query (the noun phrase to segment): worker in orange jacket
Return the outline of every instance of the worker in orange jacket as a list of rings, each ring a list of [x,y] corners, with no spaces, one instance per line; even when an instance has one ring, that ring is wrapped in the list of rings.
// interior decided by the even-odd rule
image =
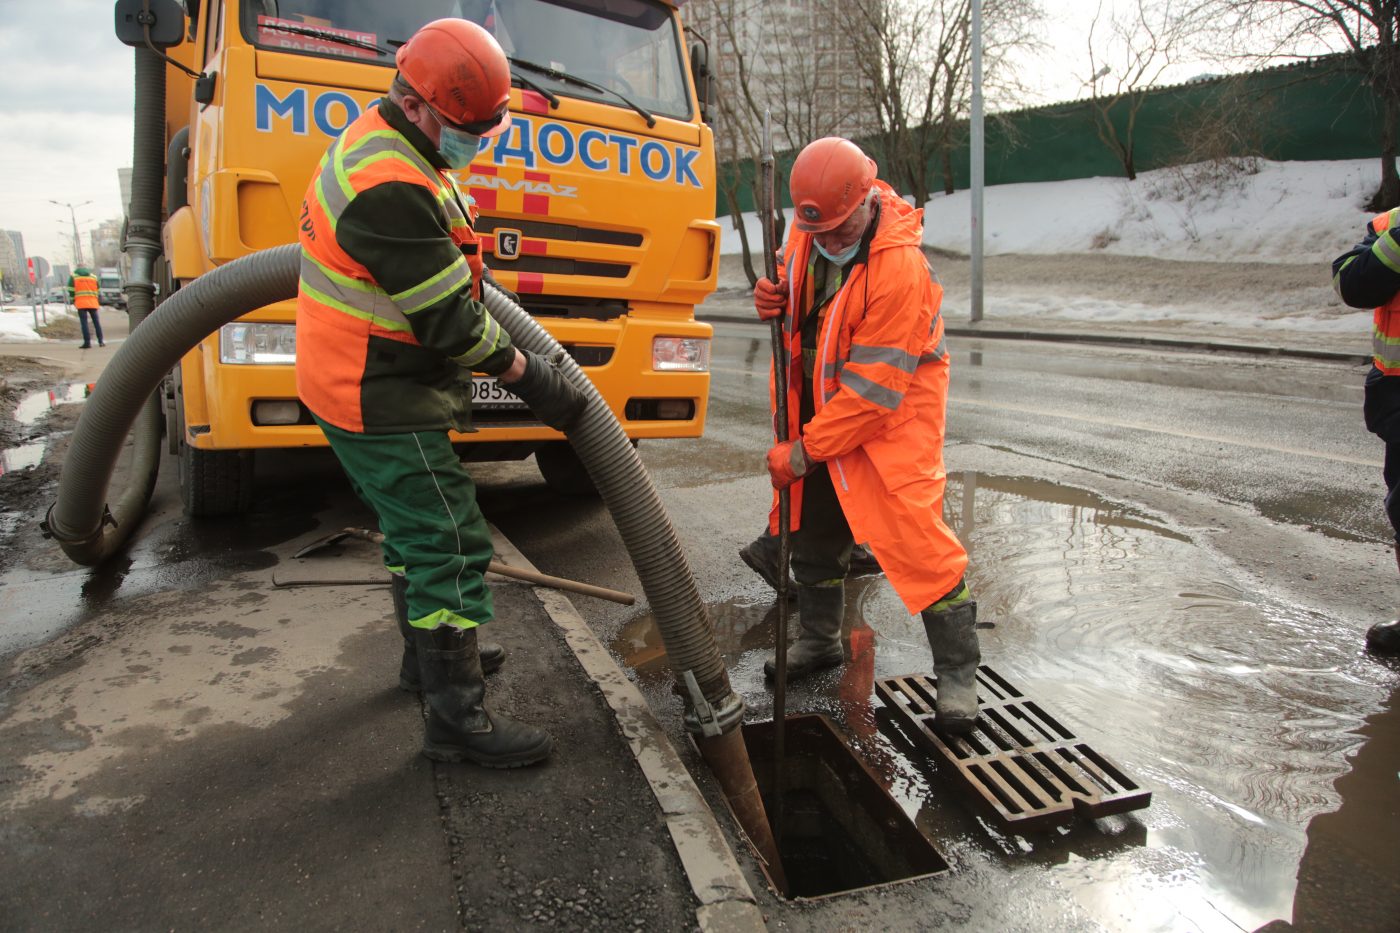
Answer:
[[[942,454],[950,366],[939,309],[942,295],[922,252],[922,211],[912,208],[876,176],[876,164],[850,141],[829,136],[807,145],[795,160],[789,179],[795,219],[783,252],[778,281],[758,280],[754,300],[761,319],[782,319],[788,383],[770,390],[787,392],[788,439],[769,450],[766,463],[775,489],[792,488],[792,570],[798,586],[799,638],[787,653],[787,674],[792,680],[843,662],[840,634],[844,610],[844,579],[854,541],[866,543],[909,612],[921,615],[933,654],[937,682],[936,724],[950,732],[970,731],[977,715],[976,670],[980,660],[975,603],[963,578],[967,553],[941,517],[945,477]],[[776,507],[770,517],[770,531],[778,532]],[[776,674],[771,661],[764,667],[770,678]]]
[[[1373,309],[1373,365],[1365,380],[1363,410],[1366,427],[1385,442],[1383,476],[1387,489],[1384,506],[1395,534],[1395,556],[1400,567],[1400,242],[1397,237],[1400,207],[1372,218],[1363,241],[1333,261],[1333,286],[1346,305]],[[1367,632],[1367,648],[1378,654],[1400,654],[1400,620],[1389,620],[1374,624]]]

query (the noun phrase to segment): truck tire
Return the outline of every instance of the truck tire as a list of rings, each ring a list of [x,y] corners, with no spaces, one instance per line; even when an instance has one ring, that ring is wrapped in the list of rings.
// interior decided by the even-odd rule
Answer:
[[[535,452],[536,462],[548,487],[563,496],[598,498],[599,493],[587,471],[569,443],[565,442],[550,442],[540,446]]]
[[[181,494],[185,514],[191,517],[212,517],[239,514],[247,511],[251,505],[253,485],[253,451],[206,451],[181,443],[179,458],[179,475]]]

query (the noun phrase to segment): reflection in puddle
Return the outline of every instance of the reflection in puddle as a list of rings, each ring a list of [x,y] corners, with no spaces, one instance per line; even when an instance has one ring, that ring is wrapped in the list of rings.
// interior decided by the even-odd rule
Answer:
[[[29,393],[20,400],[15,407],[14,418],[22,427],[31,427],[45,414],[58,405],[80,403],[90,395],[93,384],[73,383],[45,390]],[[41,462],[46,443],[43,438],[0,451],[0,475],[35,467]]]
[[[789,688],[788,712],[827,712],[925,829],[989,888],[1009,883],[1011,863],[1027,860],[1060,866],[1057,876],[1092,919],[1113,929],[1252,928],[1289,915],[1308,822],[1340,804],[1333,785],[1361,740],[1355,733],[1375,704],[1387,672],[1358,660],[1356,633],[1313,610],[1283,603],[1253,586],[1208,549],[1146,513],[1080,490],[1022,478],[967,474],[949,476],[944,517],[970,549],[969,580],[978,599],[984,658],[1155,793],[1152,809],[1044,836],[1006,839],[950,795],[951,785],[879,728],[874,679],[931,670],[923,629],[880,576],[852,580],[847,588],[847,665]],[[763,682],[762,663],[772,652],[776,614],[770,594],[755,587],[750,594],[709,606],[719,645],[752,719],[772,718],[772,695]],[[668,690],[670,675],[655,624],[645,614],[630,621],[612,645],[648,690]],[[1400,853],[1385,872],[1400,873]]]

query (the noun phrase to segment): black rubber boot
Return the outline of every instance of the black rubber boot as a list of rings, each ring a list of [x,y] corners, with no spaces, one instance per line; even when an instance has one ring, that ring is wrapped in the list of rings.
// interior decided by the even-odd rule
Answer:
[[[745,564],[756,573],[776,592],[779,587],[780,542],[777,536],[764,533],[739,551],[739,555]],[[787,593],[790,599],[794,598],[798,587],[789,574]]]
[[[844,655],[840,636],[844,610],[844,584],[838,583],[831,586],[799,586],[797,591],[800,632],[797,642],[787,649],[787,681],[792,682],[844,662]],[[776,678],[776,664],[773,659],[764,663],[765,676],[769,681]]]
[[[406,598],[407,584],[406,577],[401,574],[392,574],[391,579],[391,591],[396,621],[403,640],[403,651],[399,676],[399,688],[407,692],[418,692],[421,688],[419,669],[412,627],[409,625]],[[489,675],[500,668],[505,658],[504,647],[493,643],[480,643],[481,663],[484,674]]]
[[[1367,648],[1371,653],[1385,655],[1400,654],[1400,620],[1392,620],[1375,624],[1368,630],[1366,638]]]
[[[545,760],[553,750],[553,740],[545,731],[485,709],[485,685],[477,643],[476,630],[442,626],[432,631],[416,629],[414,634],[427,710],[423,754],[432,760],[444,762],[470,761],[484,767],[505,769],[531,765]]]
[[[852,548],[848,569],[847,576],[860,576],[883,573],[882,568],[867,546],[857,543]]]
[[[935,726],[949,733],[965,734],[971,731],[978,714],[976,675],[980,659],[980,649],[976,628],[976,602],[970,599],[944,611],[936,611],[932,606],[921,614],[932,653],[937,684]]]

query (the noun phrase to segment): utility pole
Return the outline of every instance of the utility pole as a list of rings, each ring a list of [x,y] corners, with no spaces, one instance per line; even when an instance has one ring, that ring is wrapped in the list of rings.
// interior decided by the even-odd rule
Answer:
[[[76,208],[94,203],[90,200],[76,204],[49,199],[50,203],[70,209],[70,216],[75,254],[75,268],[84,264],[83,260],[81,242],[76,221]]]
[[[983,252],[984,230],[983,194],[984,182],[984,123],[982,85],[982,0],[971,0],[971,52],[972,90],[970,126],[971,247],[971,298],[970,321],[976,323],[983,319]]]

